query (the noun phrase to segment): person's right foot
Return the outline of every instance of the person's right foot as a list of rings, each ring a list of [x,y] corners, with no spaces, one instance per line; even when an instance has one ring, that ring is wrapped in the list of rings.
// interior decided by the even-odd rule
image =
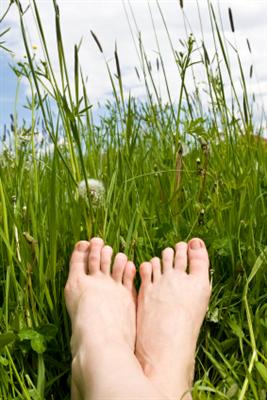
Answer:
[[[209,259],[205,245],[201,239],[192,239],[188,244],[181,242],[175,245],[175,252],[170,248],[166,248],[162,254],[162,272],[159,258],[154,258],[149,262],[141,263],[140,270],[142,281],[138,297],[137,318],[137,332],[136,355],[143,368],[145,374],[159,391],[169,399],[191,399],[190,389],[192,384],[196,344],[200,329],[208,306],[211,290],[209,279]]]

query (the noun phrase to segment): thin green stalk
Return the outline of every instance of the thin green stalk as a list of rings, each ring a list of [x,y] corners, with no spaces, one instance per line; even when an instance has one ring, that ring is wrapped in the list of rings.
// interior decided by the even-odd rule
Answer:
[[[39,87],[37,78],[35,72],[34,66],[32,60],[26,36],[26,33],[23,21],[23,17],[18,0],[15,0],[18,7],[20,19],[20,23],[22,36],[29,64],[34,82],[38,97],[40,106],[44,120],[45,125],[48,132],[58,152],[61,159],[69,173],[74,183],[76,184],[76,181],[60,150],[58,146],[57,147],[57,142],[53,134],[52,134],[48,124],[47,125],[47,120],[42,98]],[[33,0],[33,1],[35,5],[35,0]]]

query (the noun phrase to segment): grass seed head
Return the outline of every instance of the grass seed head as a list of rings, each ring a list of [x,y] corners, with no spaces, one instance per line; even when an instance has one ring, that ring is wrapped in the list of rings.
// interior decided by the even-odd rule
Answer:
[[[119,60],[118,55],[117,48],[117,44],[115,47],[115,53],[114,51],[116,66],[118,79],[121,79],[121,72]]]
[[[229,6],[228,11],[230,24],[232,32],[235,32],[234,22],[231,8]]]
[[[247,38],[246,42],[247,40],[247,44],[249,52],[251,53],[251,48],[249,40]]]
[[[92,30],[90,32],[98,47],[101,53],[103,53],[103,49],[97,37]]]

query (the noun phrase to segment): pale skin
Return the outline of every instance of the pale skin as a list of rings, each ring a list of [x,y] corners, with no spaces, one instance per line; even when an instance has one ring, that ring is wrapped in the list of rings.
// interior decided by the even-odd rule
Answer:
[[[141,286],[137,297],[134,282],[136,267],[122,252],[116,255],[112,264],[112,248],[104,244],[101,238],[94,238],[89,241],[77,242],[71,258],[69,275],[65,288],[66,305],[72,322],[72,337],[71,341],[72,359],[72,400],[165,400],[191,399],[190,391],[192,384],[196,343],[202,323],[206,313],[211,292],[209,277],[209,262],[208,255],[204,242],[196,237],[188,243],[180,242],[175,245],[175,249],[167,248],[162,252],[162,260],[154,258],[149,262],[142,263],[140,267]]]

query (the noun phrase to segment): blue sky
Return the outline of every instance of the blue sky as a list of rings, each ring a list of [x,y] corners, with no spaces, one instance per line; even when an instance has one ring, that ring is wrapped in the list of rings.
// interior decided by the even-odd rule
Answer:
[[[135,31],[134,21],[131,16],[131,11],[133,11],[144,42],[146,51],[155,71],[156,55],[157,48],[149,11],[149,5],[155,22],[159,42],[165,63],[173,100],[177,100],[178,84],[177,70],[171,54],[166,33],[155,2],[142,0],[127,2],[111,0],[58,0],[61,14],[63,36],[70,74],[73,77],[73,47],[83,36],[83,42],[80,52],[80,58],[84,73],[88,78],[88,91],[91,102],[96,109],[99,102],[103,104],[110,96],[111,88],[104,60],[90,34],[92,29],[98,37],[104,49],[105,56],[111,68],[115,73],[114,49],[116,40],[119,54],[124,84],[127,91],[141,99],[145,97],[145,87],[143,82],[138,80],[134,67],[140,68],[139,61],[126,17],[126,12],[130,19],[131,27]],[[260,109],[267,104],[267,41],[263,38],[267,37],[267,0],[225,0],[220,2],[213,0],[213,4],[218,13],[218,4],[220,4],[220,11],[226,39],[238,47],[245,73],[249,90],[257,95]],[[6,44],[14,53],[14,58],[0,50],[0,126],[9,121],[9,114],[14,112],[17,78],[8,65],[23,60],[24,51],[20,33],[18,17],[15,5],[13,5],[5,21],[5,25],[0,27],[0,33],[7,26],[12,29],[6,34]],[[178,39],[185,37],[184,25],[181,11],[178,0],[158,0],[165,17],[171,38],[177,49],[179,49]],[[54,23],[52,0],[37,0],[55,72],[59,73],[56,53]],[[184,9],[196,39],[200,42],[201,34],[197,8],[197,0],[184,0]],[[202,19],[205,42],[210,54],[214,51],[207,9],[207,1],[199,0],[198,3]],[[43,59],[42,52],[31,10],[26,13],[25,19],[28,36],[32,45],[37,45],[36,54],[37,59]],[[29,86],[22,81],[20,87],[20,97],[18,103],[18,112],[20,119],[27,118],[28,113],[22,106],[26,95],[29,94]],[[239,79],[238,67],[233,50],[229,47],[231,66],[235,78]],[[235,35],[231,33],[228,17],[228,7],[232,8],[236,30]],[[158,74],[155,78],[161,88],[162,98],[166,98],[162,77]],[[8,4],[8,0],[0,0],[0,16]],[[253,79],[249,79],[249,69],[253,62],[255,75]],[[252,55],[248,52],[246,41],[249,37],[252,49]],[[21,0],[23,7],[28,4],[28,0]],[[201,86],[201,73],[199,80]]]
[[[23,118],[27,118],[29,114],[23,106],[25,98],[25,87],[18,85],[18,81],[16,76],[10,66],[13,61],[6,55],[3,52],[0,56],[0,127],[5,123],[10,123],[10,113],[14,114],[16,104],[15,100],[17,88],[18,88],[18,100],[16,109],[19,116],[21,116],[20,121]]]

